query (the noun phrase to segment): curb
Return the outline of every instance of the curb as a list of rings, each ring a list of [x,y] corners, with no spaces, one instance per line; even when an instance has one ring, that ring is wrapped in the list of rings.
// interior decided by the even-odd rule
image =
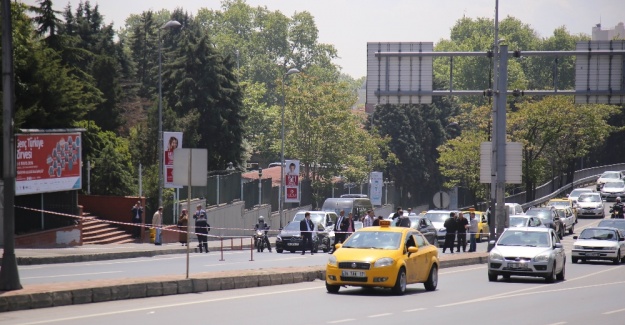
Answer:
[[[325,280],[325,266],[314,266],[312,267],[297,267],[256,270],[215,272],[195,274],[187,279],[180,275],[152,277],[141,279],[104,280],[83,282],[37,285],[14,291],[0,292],[0,312],[42,308],[100,302],[202,292],[267,286]],[[440,261],[440,268],[447,268],[451,267],[486,263],[487,254],[451,260]]]
[[[30,265],[53,264],[66,263],[87,262],[107,260],[122,259],[140,257],[151,257],[160,255],[177,254],[183,254],[187,252],[186,248],[182,248],[180,249],[172,249],[136,251],[115,252],[84,254],[80,254],[60,256],[36,257],[16,257],[17,265]]]

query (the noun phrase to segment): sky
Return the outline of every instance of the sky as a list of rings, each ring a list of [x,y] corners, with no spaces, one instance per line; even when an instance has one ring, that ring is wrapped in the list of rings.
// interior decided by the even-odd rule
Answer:
[[[246,0],[247,4],[254,7],[262,6],[272,11],[279,11],[288,16],[296,12],[309,11],[314,18],[319,32],[319,42],[334,45],[340,58],[336,59],[335,63],[342,67],[342,72],[358,78],[366,75],[366,42],[437,42],[442,39],[448,39],[452,26],[463,16],[471,18],[484,17],[494,19],[496,0],[300,0]],[[512,16],[531,26],[541,37],[549,37],[557,27],[564,26],[573,34],[583,33],[589,35],[596,24],[601,23],[604,29],[611,29],[620,22],[625,22],[625,0],[499,0],[499,20]],[[113,22],[116,29],[123,27],[126,17],[149,10],[157,11],[164,9],[172,11],[179,7],[194,15],[199,8],[221,10],[221,0],[90,0],[91,6],[98,4],[99,10],[107,24]],[[80,0],[53,0],[55,9],[61,11],[70,3],[74,11]],[[38,0],[17,0],[30,5],[36,4]]]

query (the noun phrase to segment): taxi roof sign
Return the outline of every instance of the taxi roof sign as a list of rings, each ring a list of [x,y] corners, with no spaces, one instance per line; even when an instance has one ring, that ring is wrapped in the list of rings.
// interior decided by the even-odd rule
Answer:
[[[379,225],[381,227],[390,227],[391,223],[391,221],[389,220],[380,220]]]

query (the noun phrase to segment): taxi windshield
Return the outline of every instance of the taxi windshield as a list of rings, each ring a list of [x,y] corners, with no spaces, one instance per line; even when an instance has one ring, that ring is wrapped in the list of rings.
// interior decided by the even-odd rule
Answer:
[[[342,248],[372,249],[386,249],[391,250],[398,249],[400,244],[402,233],[385,231],[358,231],[353,234],[349,238],[342,246]]]

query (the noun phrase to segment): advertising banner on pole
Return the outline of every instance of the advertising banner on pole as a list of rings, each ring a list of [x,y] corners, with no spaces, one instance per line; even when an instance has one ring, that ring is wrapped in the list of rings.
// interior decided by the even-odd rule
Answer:
[[[285,160],[285,173],[284,177],[285,181],[285,198],[284,202],[289,203],[300,203],[300,196],[299,179],[300,169],[299,160]]]
[[[370,172],[371,189],[370,198],[372,204],[377,206],[382,205],[382,198],[383,176],[383,172]]]
[[[163,162],[164,187],[167,188],[179,188],[183,187],[174,184],[174,150],[177,148],[182,146],[182,132],[163,132],[163,140],[164,156]]]
[[[81,189],[81,133],[61,133],[53,134],[39,133],[37,134],[16,134],[17,147],[15,195],[21,195]]]

